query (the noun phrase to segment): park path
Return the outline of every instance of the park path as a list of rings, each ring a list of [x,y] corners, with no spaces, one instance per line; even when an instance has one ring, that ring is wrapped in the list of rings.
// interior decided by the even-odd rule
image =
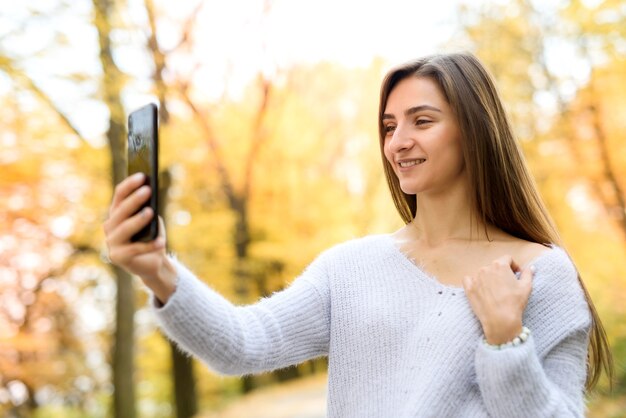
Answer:
[[[242,397],[220,412],[199,414],[196,418],[325,418],[326,404],[326,394],[327,374],[320,374],[303,378],[295,381],[260,389]],[[588,418],[626,418],[626,396],[619,396],[612,398],[600,397],[594,395],[589,405]]]
[[[326,390],[327,374],[320,374],[314,376],[306,377],[295,381],[260,389],[244,396],[218,413],[199,414],[198,418],[325,418],[326,404]]]

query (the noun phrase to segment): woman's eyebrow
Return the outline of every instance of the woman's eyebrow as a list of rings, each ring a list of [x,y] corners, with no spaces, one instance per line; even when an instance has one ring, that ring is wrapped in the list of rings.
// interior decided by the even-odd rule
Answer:
[[[417,113],[421,111],[429,110],[433,111],[442,112],[441,110],[433,106],[429,105],[419,105],[407,109],[404,113],[407,117],[413,114]],[[395,119],[394,115],[390,114],[383,114],[382,116],[382,120],[389,119]]]
[[[433,111],[442,112],[440,109],[430,105],[418,105],[420,106],[415,106],[408,109],[404,112],[405,116],[409,116],[415,113],[422,111],[429,110]]]

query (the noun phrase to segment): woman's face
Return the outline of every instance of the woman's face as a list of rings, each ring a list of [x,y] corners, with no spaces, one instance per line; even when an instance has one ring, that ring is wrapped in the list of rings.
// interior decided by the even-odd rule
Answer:
[[[462,180],[464,173],[464,161],[462,153],[460,132],[456,118],[435,81],[429,78],[411,76],[400,81],[393,89],[388,98],[382,121],[385,129],[384,154],[399,180],[400,187],[406,194],[431,193],[442,193]]]

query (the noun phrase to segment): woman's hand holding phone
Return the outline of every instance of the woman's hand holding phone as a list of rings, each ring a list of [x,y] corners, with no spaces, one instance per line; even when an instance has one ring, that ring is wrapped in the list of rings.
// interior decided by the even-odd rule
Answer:
[[[103,225],[110,259],[112,263],[140,277],[162,303],[166,303],[175,289],[176,272],[165,251],[166,245],[165,229],[161,218],[159,218],[159,234],[155,240],[148,242],[131,242],[131,237],[147,225],[155,215],[151,207],[146,207],[141,212],[137,212],[144,202],[150,198],[151,191],[149,186],[144,185],[144,175],[140,173],[128,177],[116,186],[108,218]]]

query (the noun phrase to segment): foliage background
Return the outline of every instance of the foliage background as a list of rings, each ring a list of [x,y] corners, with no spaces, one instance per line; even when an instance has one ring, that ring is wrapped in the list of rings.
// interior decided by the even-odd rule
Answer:
[[[172,177],[165,214],[171,249],[209,284],[237,303],[249,303],[288,284],[320,251],[334,243],[371,233],[389,232],[401,226],[384,183],[376,134],[376,111],[380,79],[392,64],[435,51],[469,50],[477,54],[495,75],[538,185],[602,317],[613,348],[617,368],[613,393],[608,392],[606,380],[590,398],[589,417],[626,417],[626,308],[626,192],[626,2],[613,0],[561,1],[446,1],[416,5],[411,2],[234,1],[230,3],[205,1],[172,2],[143,0],[44,1],[0,2],[0,281],[0,414],[14,417],[129,416],[113,410],[112,357],[115,326],[116,275],[103,260],[103,224],[112,192],[112,154],[105,138],[111,121],[125,121],[125,114],[149,100],[164,100],[168,113],[161,130],[161,165]],[[134,278],[136,301],[132,381],[136,389],[136,415],[144,417],[174,417],[170,350],[146,308],[146,294]],[[194,367],[200,413],[211,414],[239,401],[243,391],[310,374],[324,374],[325,363],[305,363],[289,376],[265,375],[243,384],[239,379],[217,377],[203,367]],[[120,71],[116,79],[102,65],[98,33],[103,26],[109,27],[113,62]],[[245,201],[246,253],[242,258],[236,251],[242,217],[233,204],[232,195]],[[124,115],[113,114],[106,92],[118,88]],[[95,7],[106,3],[111,9],[104,22],[95,18]]]

